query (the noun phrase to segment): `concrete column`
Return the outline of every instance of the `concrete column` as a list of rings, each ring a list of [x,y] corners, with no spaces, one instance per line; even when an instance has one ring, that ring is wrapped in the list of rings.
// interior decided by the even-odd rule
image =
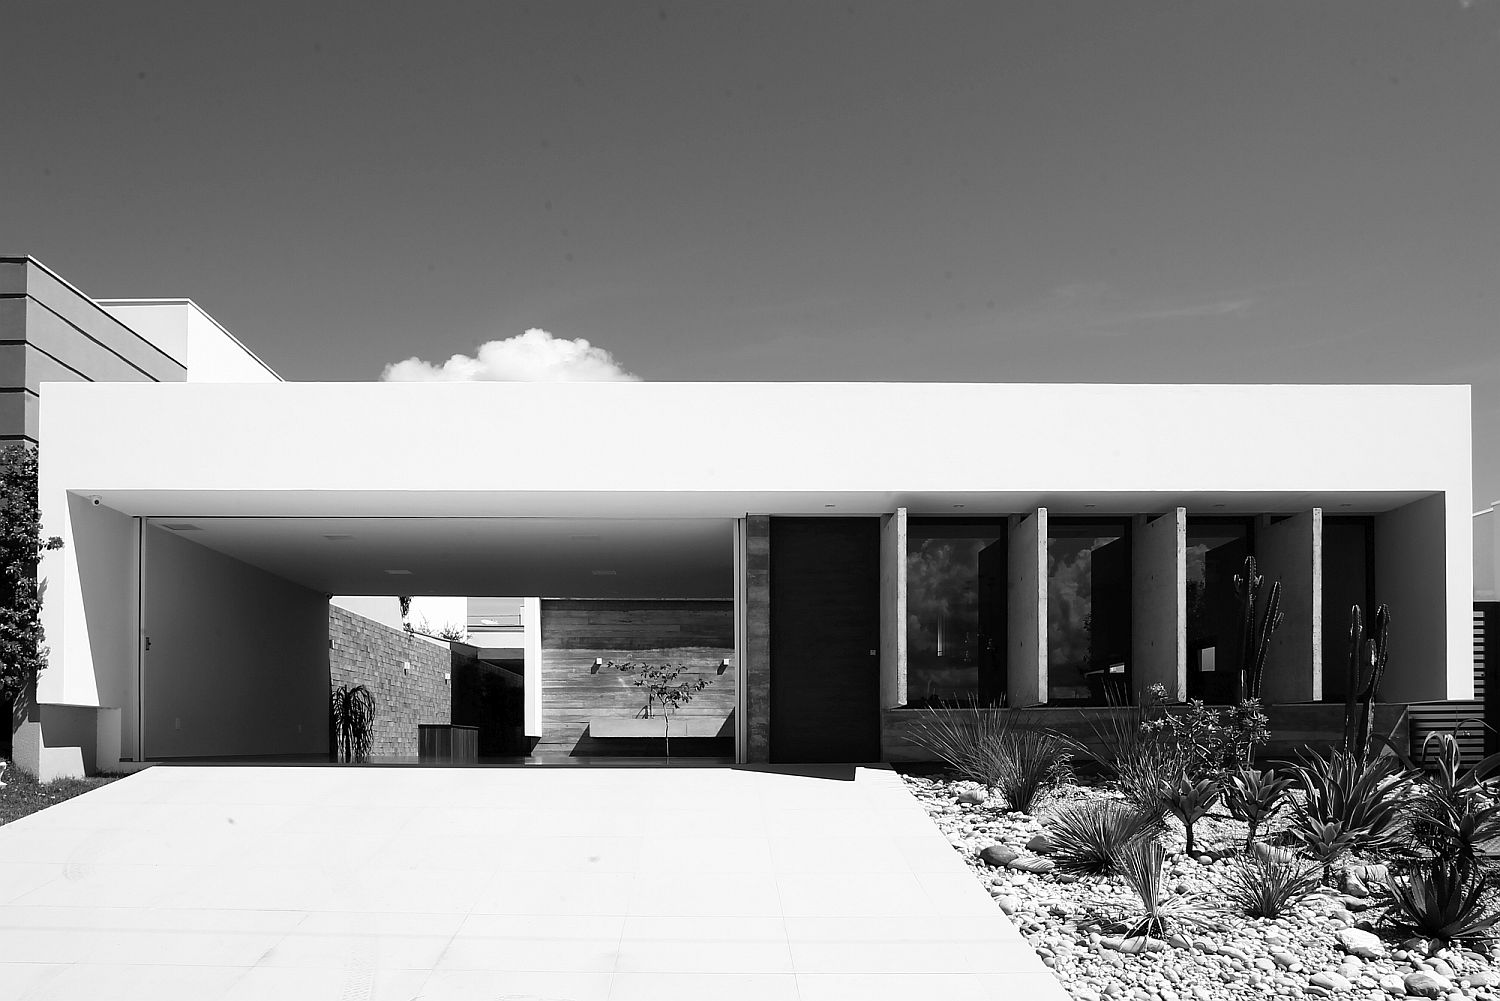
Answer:
[[[1280,608],[1286,618],[1272,639],[1262,684],[1262,699],[1265,704],[1316,701],[1322,698],[1322,509],[1316,508],[1273,524],[1263,523],[1256,528],[1255,551],[1259,573],[1263,575],[1262,603],[1276,580],[1282,583]]]
[[[907,702],[907,509],[899,508],[893,513],[881,517],[880,570],[880,704],[882,709],[897,707]]]
[[[1008,683],[1007,704],[1011,707],[1023,707],[1045,703],[1048,699],[1047,510],[1039,507],[1034,513],[1012,520],[1008,537],[1007,609],[1008,613],[1007,666]]]
[[[1466,686],[1461,675],[1457,683],[1445,666],[1448,660],[1448,588],[1446,508],[1444,495],[1437,493],[1378,515],[1374,519],[1374,572],[1376,601],[1390,605],[1389,660],[1379,696],[1381,701],[1402,702],[1469,698],[1472,694],[1472,673]],[[1463,602],[1467,611],[1470,597],[1460,594],[1454,599]],[[1368,629],[1374,609],[1364,609]]]
[[[1138,516],[1133,533],[1132,556],[1132,672],[1137,699],[1154,684],[1163,684],[1171,701],[1183,701],[1187,699],[1186,509],[1180,507],[1153,520]]]
[[[770,665],[769,650],[770,628],[770,517],[755,514],[745,518],[745,648],[741,655],[744,659],[744,695],[747,760],[752,763],[764,763],[770,761]]]
[[[523,728],[526,736],[539,738],[543,737],[542,687],[542,676],[541,598],[527,597],[522,599],[523,687]]]

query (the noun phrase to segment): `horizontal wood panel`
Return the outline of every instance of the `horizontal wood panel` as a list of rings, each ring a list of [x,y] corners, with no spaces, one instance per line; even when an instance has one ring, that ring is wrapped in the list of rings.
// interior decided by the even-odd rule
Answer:
[[[583,755],[661,754],[642,739],[597,740],[589,732],[589,721],[598,718],[632,719],[645,707],[645,690],[631,683],[634,676],[609,667],[608,663],[673,664],[687,667],[680,680],[704,679],[710,684],[676,714],[684,719],[725,718],[733,712],[736,700],[734,667],[720,671],[721,661],[733,659],[733,605],[727,601],[617,601],[543,600],[541,612],[541,668],[543,733],[532,755],[543,759]],[[702,741],[715,755],[732,754],[732,737],[727,752],[720,741]],[[679,746],[673,737],[674,753],[691,749],[689,742]],[[605,663],[596,669],[595,658]]]

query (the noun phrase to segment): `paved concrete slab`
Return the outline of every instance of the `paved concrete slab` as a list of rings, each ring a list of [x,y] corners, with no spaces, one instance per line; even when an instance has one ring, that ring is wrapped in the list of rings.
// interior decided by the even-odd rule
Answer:
[[[812,775],[732,768],[541,768],[451,769],[158,766],[0,829],[0,999],[150,1001],[540,999],[551,1001],[821,1001],[1062,999],[1065,995],[1009,921],[999,912],[894,773],[882,768],[828,768]]]

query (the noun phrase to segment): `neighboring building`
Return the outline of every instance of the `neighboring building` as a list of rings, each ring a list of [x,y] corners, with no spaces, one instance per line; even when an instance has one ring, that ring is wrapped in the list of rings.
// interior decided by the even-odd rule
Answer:
[[[694,715],[741,761],[864,761],[899,757],[911,707],[971,698],[1014,706],[1089,706],[1160,683],[1175,697],[1226,698],[1238,648],[1233,577],[1253,552],[1266,579],[1281,581],[1285,622],[1275,638],[1264,694],[1276,706],[1342,702],[1345,618],[1350,604],[1390,603],[1395,618],[1384,698],[1399,703],[1472,697],[1471,405],[1467,386],[1276,386],[885,384],[248,384],[47,385],[40,395],[41,504],[46,530],[66,541],[42,566],[50,585],[44,616],[51,652],[38,700],[69,709],[68,724],[28,734],[40,747],[66,747],[92,720],[95,735],[73,758],[99,762],[230,755],[318,754],[327,748],[328,595],[544,595],[521,603],[523,663],[496,655],[492,665],[521,691],[521,729],[533,757],[578,757],[643,744],[624,676],[607,673],[609,660],[682,661],[707,684]],[[504,473],[471,462],[453,427],[515,428]],[[484,609],[469,616],[472,649],[502,651],[512,624],[484,627]],[[1373,437],[1383,441],[1383,462],[1369,463],[1340,444]]]

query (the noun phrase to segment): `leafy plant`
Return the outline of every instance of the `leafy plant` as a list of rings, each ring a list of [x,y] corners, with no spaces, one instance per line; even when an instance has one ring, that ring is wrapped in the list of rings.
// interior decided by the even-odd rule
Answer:
[[[346,684],[332,690],[330,701],[330,740],[333,760],[346,762],[364,762],[369,755],[375,712],[375,701],[370,691],[364,684],[352,686]]]
[[[43,553],[63,547],[60,537],[42,538],[37,498],[37,458],[35,450],[23,444],[9,444],[0,449],[0,703],[19,713],[34,691],[37,678],[48,657],[39,613],[46,582],[37,580],[37,567]]]
[[[1315,834],[1314,829],[1333,824],[1360,842],[1361,847],[1374,851],[1391,849],[1400,841],[1403,825],[1402,802],[1410,787],[1410,777],[1396,756],[1379,756],[1365,763],[1339,748],[1325,756],[1302,752],[1290,769],[1301,795],[1294,805],[1294,833],[1300,830]]]
[[[1122,854],[1119,871],[1125,882],[1135,894],[1141,905],[1142,917],[1135,921],[1129,933],[1131,937],[1145,935],[1159,937],[1175,924],[1204,924],[1210,919],[1209,911],[1197,897],[1189,895],[1162,894],[1162,873],[1167,852],[1158,839],[1147,838],[1134,841]]]
[[[1243,767],[1227,774],[1224,781],[1224,802],[1231,816],[1248,824],[1246,847],[1253,843],[1259,828],[1277,813],[1291,784],[1291,779],[1277,774],[1274,770],[1259,771],[1249,767]]]
[[[1189,855],[1195,854],[1194,824],[1204,817],[1218,800],[1221,792],[1221,787],[1218,781],[1212,778],[1193,779],[1188,774],[1178,775],[1174,782],[1165,789],[1164,801],[1169,811],[1184,824],[1186,836],[1186,850]]]
[[[1284,862],[1248,853],[1237,859],[1230,871],[1228,894],[1232,902],[1249,916],[1272,919],[1279,917],[1314,891],[1319,886],[1319,874],[1316,867],[1298,860]]]
[[[634,675],[630,683],[646,690],[646,701],[638,716],[649,720],[657,716],[652,707],[658,707],[663,720],[666,756],[670,758],[670,719],[682,706],[687,704],[710,683],[708,679],[697,677],[687,680],[677,680],[689,669],[684,665],[663,664],[659,665],[633,662],[617,663],[611,661],[610,665],[621,672]]]
[[[1234,576],[1235,593],[1241,598],[1242,637],[1239,687],[1241,699],[1259,699],[1271,638],[1284,619],[1284,615],[1279,608],[1281,585],[1279,581],[1273,583],[1264,606],[1258,608],[1258,598],[1264,579],[1257,571],[1255,557],[1246,556],[1242,573]]]
[[[1439,858],[1417,865],[1406,879],[1388,878],[1388,884],[1393,900],[1390,915],[1397,926],[1413,933],[1447,942],[1473,938],[1493,938],[1492,930],[1500,919],[1500,913],[1486,906],[1484,899],[1490,883],[1482,870],[1465,860]]]
[[[1020,710],[1002,711],[984,708],[975,701],[956,709],[923,709],[911,730],[912,740],[946,763],[959,779],[978,782],[1002,794],[1011,810],[1030,813],[1041,796],[1071,777],[1071,762],[1078,745],[1069,737],[1043,726]]]
[[[1112,799],[1093,799],[1064,805],[1049,820],[1048,829],[1053,848],[1049,856],[1060,871],[1081,875],[1103,875],[1118,872],[1124,852],[1141,839],[1154,835],[1160,828],[1159,817],[1150,815],[1125,802]]]

